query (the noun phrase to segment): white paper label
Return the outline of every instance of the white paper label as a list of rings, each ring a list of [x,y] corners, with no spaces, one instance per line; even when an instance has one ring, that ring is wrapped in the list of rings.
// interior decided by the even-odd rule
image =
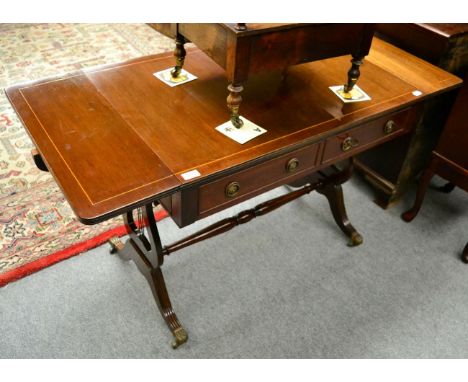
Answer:
[[[191,171],[181,174],[181,175],[184,180],[189,180],[197,177],[201,175],[198,170],[191,170]]]
[[[371,100],[371,97],[364,92],[359,86],[355,85],[352,90],[348,93],[344,93],[344,88],[343,84],[338,86],[333,86],[329,87],[331,91],[341,99],[345,103],[349,103],[366,101]]]
[[[258,136],[267,132],[267,130],[257,125],[245,118],[241,116],[240,118],[244,121],[242,128],[237,128],[232,124],[230,120],[217,127],[216,126],[216,130],[228,137],[241,144],[243,144]]]
[[[154,73],[153,74],[153,75],[169,86],[174,87],[191,81],[196,79],[198,78],[194,75],[188,72],[184,69],[181,69],[181,73],[179,75],[177,80],[174,80],[171,74],[172,69],[174,68],[170,68]]]

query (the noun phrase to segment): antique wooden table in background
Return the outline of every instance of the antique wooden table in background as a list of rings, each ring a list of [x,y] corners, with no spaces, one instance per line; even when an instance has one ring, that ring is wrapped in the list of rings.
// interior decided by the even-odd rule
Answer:
[[[346,76],[342,69],[349,57],[341,57],[317,61],[251,77],[243,95],[247,101],[242,115],[266,129],[266,133],[241,146],[213,129],[225,120],[224,92],[226,85],[225,71],[198,49],[189,50],[185,67],[199,78],[171,89],[152,74],[173,65],[171,52],[56,78],[15,86],[7,89],[7,95],[38,149],[37,162],[52,173],[79,219],[86,224],[93,224],[123,213],[130,239],[124,244],[114,240],[114,249],[124,256],[131,256],[148,281],[162,315],[175,338],[174,347],[184,343],[188,338],[172,307],[161,270],[164,257],[182,248],[246,222],[315,189],[327,197],[335,220],[354,246],[362,240],[347,218],[340,184],[351,175],[353,155],[411,131],[423,101],[460,85],[460,79],[375,38],[373,48],[364,64],[366,73],[359,84],[373,99],[365,102],[345,104],[328,89],[330,85],[344,83]],[[301,188],[215,224],[188,238],[167,246],[162,245],[153,213],[153,204],[162,204],[181,227],[283,184]],[[336,171],[331,165],[348,159],[351,165]],[[141,219],[146,228],[137,224],[136,210],[141,212]]]
[[[450,182],[439,188],[440,191],[447,192],[451,192],[455,186],[457,186],[468,192],[468,124],[467,117],[468,97],[468,86],[465,85],[468,80],[468,72],[464,79],[465,84],[458,94],[452,111],[443,130],[436,148],[431,154],[431,159],[427,167],[421,177],[414,205],[413,207],[402,215],[403,220],[410,222],[415,218],[421,207],[427,188],[432,177],[437,174]],[[461,258],[466,263],[468,263],[468,242],[464,248]]]
[[[369,51],[374,32],[374,24],[344,23],[339,24],[309,23],[251,23],[247,24],[211,23],[173,23],[169,24],[148,24],[153,28],[169,37],[174,38],[176,43],[174,54],[177,62],[172,76],[177,78],[184,63],[185,56],[184,43],[191,41],[225,70],[229,82],[228,89],[227,105],[230,110],[232,124],[238,128],[244,124],[239,114],[239,108],[242,101],[241,93],[244,85],[250,75],[286,68],[289,66],[317,60],[345,55],[352,55],[352,64],[346,81],[329,85],[344,85],[344,89],[349,95],[360,75],[359,68]],[[348,65],[344,63],[343,72]]]
[[[435,147],[450,112],[463,113],[468,119],[468,111],[466,107],[457,112],[451,108],[457,94],[451,93],[435,99],[425,105],[415,129],[415,133],[410,136],[404,136],[368,151],[356,157],[356,168],[374,188],[377,196],[376,201],[381,207],[386,208],[398,202],[400,198],[415,182],[417,175],[427,166],[430,159],[431,152]],[[377,35],[394,45],[435,65],[463,79],[468,71],[468,24],[409,24],[376,24],[376,31]]]

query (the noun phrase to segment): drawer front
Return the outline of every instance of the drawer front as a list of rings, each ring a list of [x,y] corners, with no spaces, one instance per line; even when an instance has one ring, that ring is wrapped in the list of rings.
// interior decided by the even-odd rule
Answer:
[[[389,116],[382,117],[370,122],[332,137],[326,140],[322,163],[334,162],[340,159],[354,155],[381,142],[392,138],[411,128],[408,123],[412,118],[408,118],[411,109],[406,110]]]
[[[317,154],[319,143],[297,150],[279,157],[224,177],[207,184],[203,185],[199,188],[199,215],[208,215],[212,210],[234,204],[255,194],[263,192],[278,185],[278,182],[286,182],[297,177],[316,166],[317,158]]]

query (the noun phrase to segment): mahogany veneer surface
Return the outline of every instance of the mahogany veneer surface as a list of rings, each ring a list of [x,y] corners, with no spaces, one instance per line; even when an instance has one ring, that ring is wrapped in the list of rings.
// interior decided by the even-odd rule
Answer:
[[[9,87],[6,92],[42,156],[80,220],[92,224],[175,192],[197,182],[205,182],[233,169],[307,145],[386,114],[400,110],[460,84],[460,79],[375,38],[373,48],[363,66],[359,86],[373,98],[368,102],[344,104],[329,90],[328,86],[343,84],[346,78],[343,68],[348,65],[349,57],[339,57],[290,67],[286,71],[252,76],[244,93],[242,115],[269,131],[242,146],[213,129],[226,121],[225,91],[227,83],[223,69],[197,49],[189,50],[184,67],[199,78],[194,81],[172,88],[155,77],[153,73],[174,66],[171,52],[55,78]],[[202,176],[187,181],[180,175],[195,168]],[[421,96],[412,95],[413,90],[423,91]]]

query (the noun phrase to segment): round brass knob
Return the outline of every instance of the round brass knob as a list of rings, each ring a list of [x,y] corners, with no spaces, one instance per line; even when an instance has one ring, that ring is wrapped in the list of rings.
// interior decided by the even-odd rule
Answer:
[[[299,160],[296,158],[291,158],[286,164],[286,168],[287,172],[292,172],[296,171],[299,166]]]
[[[396,123],[392,120],[388,120],[390,121],[387,121],[384,127],[384,132],[385,134],[389,134],[395,131],[396,129]]]
[[[237,182],[232,182],[228,184],[225,189],[225,195],[230,198],[235,197],[238,193],[240,189],[240,184]]]
[[[356,139],[352,137],[347,137],[342,143],[342,151],[347,151],[355,147],[359,144],[359,141]]]

